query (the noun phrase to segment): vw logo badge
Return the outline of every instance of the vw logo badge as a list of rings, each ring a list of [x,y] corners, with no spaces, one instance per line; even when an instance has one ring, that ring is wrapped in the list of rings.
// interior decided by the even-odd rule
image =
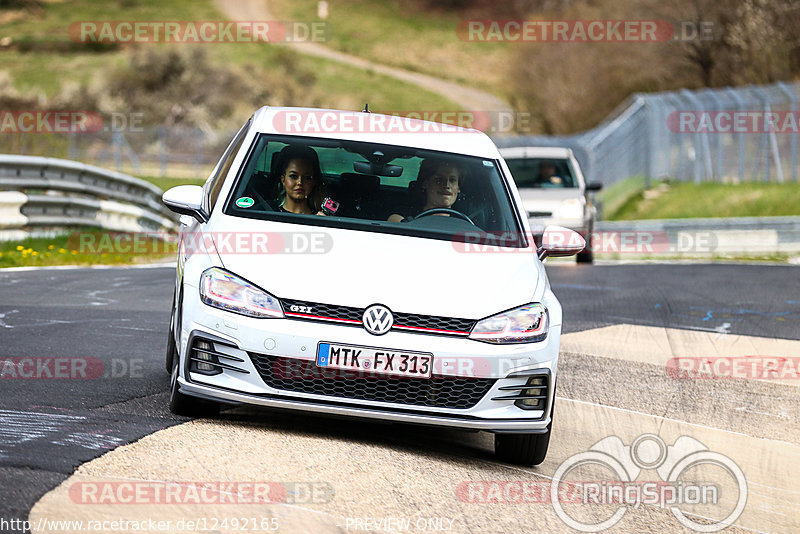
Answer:
[[[373,335],[382,335],[388,332],[392,327],[394,320],[391,311],[385,306],[377,304],[366,308],[362,316],[362,319],[365,329]]]

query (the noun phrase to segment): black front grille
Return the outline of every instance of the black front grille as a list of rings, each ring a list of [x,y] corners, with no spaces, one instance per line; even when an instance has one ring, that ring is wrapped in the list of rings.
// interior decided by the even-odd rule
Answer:
[[[321,395],[345,399],[354,399],[407,405],[461,409],[471,408],[485,396],[495,383],[497,379],[463,378],[435,375],[430,379],[391,377],[363,374],[354,377],[353,372],[318,368],[314,361],[291,359],[249,352],[250,357],[264,382],[270,387],[284,391]]]
[[[415,328],[432,329],[469,334],[476,321],[469,319],[452,318],[403,313],[394,314],[395,320],[395,327],[400,328]]]
[[[286,299],[281,299],[287,316],[298,319],[317,321],[338,321],[356,326],[362,326],[362,317],[364,309],[360,308]],[[393,312],[394,318],[394,329],[427,333],[467,336],[477,321],[471,319],[453,318],[447,317]]]

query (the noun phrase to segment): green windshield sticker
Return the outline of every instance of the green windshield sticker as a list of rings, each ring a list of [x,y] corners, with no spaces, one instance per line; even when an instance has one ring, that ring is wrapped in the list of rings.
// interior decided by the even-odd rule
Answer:
[[[253,206],[254,204],[254,200],[250,197],[242,197],[238,199],[237,199],[235,203],[237,207],[244,208],[248,208]]]

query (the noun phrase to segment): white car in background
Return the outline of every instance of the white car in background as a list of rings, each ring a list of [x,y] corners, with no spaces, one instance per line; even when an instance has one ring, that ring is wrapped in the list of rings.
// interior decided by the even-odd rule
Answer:
[[[571,149],[560,147],[508,147],[500,150],[512,174],[531,224],[534,229],[554,225],[566,227],[578,232],[586,241],[586,248],[576,256],[579,263],[591,263],[593,259],[593,252],[591,248],[591,238],[596,218],[596,210],[589,193],[599,191],[603,186],[598,182],[586,182],[578,162]]]
[[[236,135],[203,188],[184,184],[163,193],[164,204],[182,216],[177,272],[166,358],[171,377],[170,410],[183,415],[214,414],[223,405],[249,404],[312,413],[494,432],[496,454],[501,460],[531,465],[544,461],[550,437],[562,321],[561,306],[551,290],[541,259],[575,254],[585,246],[579,235],[561,227],[545,233],[543,244],[537,248],[510,173],[493,142],[481,132],[410,119],[352,112],[266,107],[258,110]],[[279,156],[287,146],[317,153],[331,210],[324,215],[291,213],[281,209]],[[462,168],[458,197],[450,207],[414,211],[414,197],[421,189],[417,182],[428,159]],[[297,120],[315,113],[325,131],[309,128],[287,134],[287,113]],[[407,121],[400,133],[374,133],[368,124],[382,127],[394,120]],[[401,221],[390,221],[392,214],[414,215]]]

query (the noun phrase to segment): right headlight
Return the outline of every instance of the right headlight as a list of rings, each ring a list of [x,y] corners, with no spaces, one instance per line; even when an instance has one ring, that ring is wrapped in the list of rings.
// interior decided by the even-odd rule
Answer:
[[[549,324],[549,317],[547,309],[540,303],[531,303],[478,321],[470,333],[469,338],[481,341],[500,344],[524,343],[541,341],[546,338]]]
[[[277,298],[239,277],[219,268],[213,267],[203,272],[200,281],[200,300],[207,305],[246,316],[260,318],[280,318],[284,317],[281,305]]]

